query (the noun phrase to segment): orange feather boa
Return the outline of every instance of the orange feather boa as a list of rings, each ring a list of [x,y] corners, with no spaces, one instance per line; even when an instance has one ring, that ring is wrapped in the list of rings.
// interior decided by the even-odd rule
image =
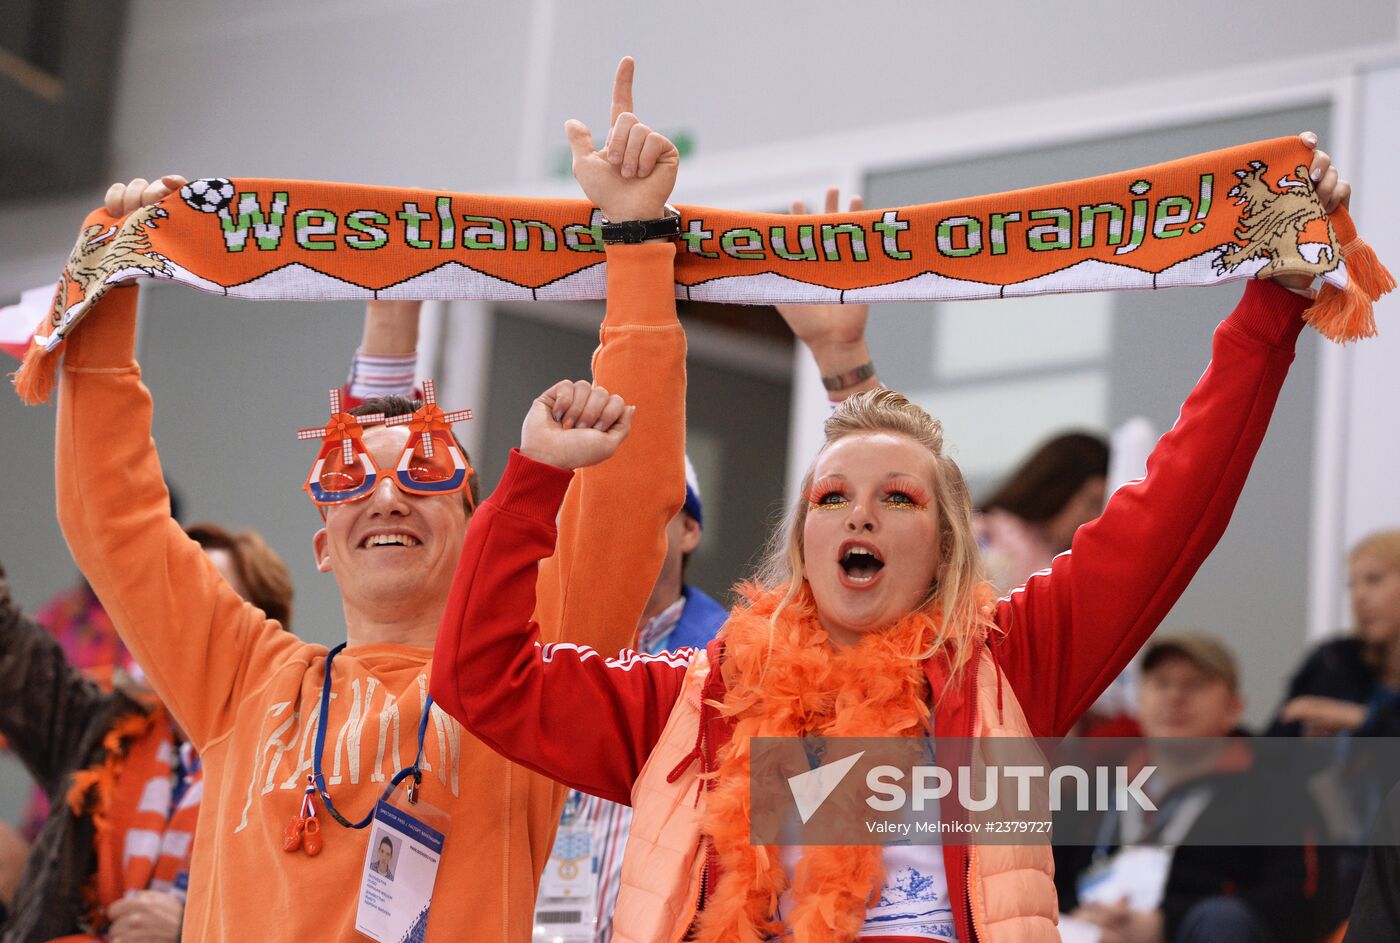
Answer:
[[[807,846],[792,879],[795,904],[785,928],[773,917],[788,882],[776,847],[750,844],[750,740],[755,737],[886,737],[931,734],[931,695],[922,659],[939,630],[938,613],[923,611],[909,615],[889,629],[867,636],[855,647],[835,648],[818,621],[810,591],[805,586],[796,600],[772,618],[784,591],[749,587],[743,590],[748,602],[735,610],[724,629],[726,696],[719,709],[735,723],[732,739],[719,750],[715,786],[708,792],[702,828],[717,852],[721,872],[698,919],[696,940],[706,943],[758,943],[788,930],[795,943],[844,943],[856,938],[870,901],[880,892],[885,876],[880,846]],[[990,587],[978,588],[984,617],[989,617]]]

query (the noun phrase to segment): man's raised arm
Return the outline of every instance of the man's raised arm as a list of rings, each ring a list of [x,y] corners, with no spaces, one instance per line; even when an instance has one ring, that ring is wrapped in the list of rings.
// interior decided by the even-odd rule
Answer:
[[[607,310],[593,364],[593,384],[637,407],[633,432],[612,459],[577,473],[559,516],[559,539],[555,554],[541,564],[536,615],[544,642],[560,640],[590,646],[609,656],[630,645],[666,553],[665,528],[684,501],[685,399],[685,337],[676,315],[674,288],[674,242],[662,241],[607,247]],[[602,149],[596,149],[587,127],[574,120],[567,124],[575,174],[586,196],[611,221],[656,219],[662,217],[677,175],[679,155],[671,141],[640,123],[632,111],[632,59],[620,62],[614,85],[609,136]],[[598,420],[597,412],[581,404],[575,407],[575,423],[584,426]]]
[[[154,688],[199,749],[226,730],[247,678],[260,678],[273,664],[303,644],[242,599],[230,588],[198,545],[174,521],[151,431],[152,403],[134,356],[137,297],[136,287],[112,288],[90,313],[82,329],[69,337],[60,382],[56,439],[56,483],[59,520],[72,553],[125,642],[147,674]],[[152,185],[141,179],[108,191],[108,210],[117,216],[160,199],[184,183],[183,178],[167,177]]]

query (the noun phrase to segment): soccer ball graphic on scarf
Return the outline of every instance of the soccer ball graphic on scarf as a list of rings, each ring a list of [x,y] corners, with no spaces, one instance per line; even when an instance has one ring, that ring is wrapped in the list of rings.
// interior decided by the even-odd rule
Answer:
[[[226,178],[203,178],[189,183],[181,188],[180,195],[188,206],[203,213],[220,213],[231,204],[235,193],[234,184]]]

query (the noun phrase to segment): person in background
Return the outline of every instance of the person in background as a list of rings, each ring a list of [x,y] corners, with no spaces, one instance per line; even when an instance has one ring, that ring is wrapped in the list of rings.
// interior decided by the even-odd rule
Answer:
[[[4,926],[18,887],[30,847],[29,841],[16,829],[7,822],[0,821],[0,927]]]
[[[690,458],[685,458],[685,498],[683,506],[667,526],[667,553],[638,630],[635,648],[639,651],[654,652],[686,646],[701,647],[714,637],[727,615],[725,608],[699,588],[684,582],[690,556],[699,546],[703,532],[703,513],[699,481]]]
[[[1337,851],[1336,880],[1338,898],[1344,905],[1357,895],[1367,862],[1367,833],[1400,773],[1395,761],[1383,762],[1383,754],[1353,755],[1347,737],[1400,737],[1400,528],[1376,532],[1356,543],[1349,556],[1349,588],[1355,622],[1354,633],[1322,643],[1309,654],[1290,681],[1284,701],[1267,732],[1271,736],[1337,737],[1339,765],[1326,777],[1325,788],[1341,804],[1360,811],[1341,830],[1353,843]]]
[[[1032,574],[1048,568],[1055,556],[1069,549],[1076,529],[1100,516],[1105,505],[1109,462],[1109,446],[1102,437],[1084,432],[1067,432],[1055,436],[1039,445],[983,504],[975,523],[989,579],[1001,594],[1023,584]]]
[[[89,679],[69,662],[57,639],[18,609],[0,568],[0,730],[47,798],[51,810],[36,838],[0,932],[0,943],[28,943],[70,936],[78,940],[173,941],[179,938],[188,881],[190,854],[202,790],[200,760],[179,727],[143,682],[139,665],[130,673],[119,671],[110,690]],[[246,531],[235,536],[214,524],[192,525],[190,534],[250,604],[290,619],[293,592],[285,564],[257,534]]]
[[[557,920],[589,917],[593,922],[593,937],[599,943],[611,940],[611,917],[620,885],[621,864],[632,820],[631,807],[570,789],[536,904],[536,931],[549,937]],[[685,503],[666,527],[667,551],[630,649],[648,655],[683,647],[704,648],[714,637],[728,616],[727,610],[704,591],[683,581],[689,557],[698,547],[702,537],[703,513],[698,479],[688,456],[685,461]],[[592,858],[592,870],[577,870],[571,863],[583,854]],[[581,887],[584,910],[567,906]],[[583,881],[563,882],[560,874],[577,874]],[[573,929],[568,924],[558,930]]]
[[[1370,848],[1342,943],[1369,943],[1400,940],[1400,784],[1390,791],[1375,824]]]
[[[106,612],[85,578],[80,573],[78,580],[69,588],[50,597],[35,614],[35,621],[49,631],[61,646],[68,663],[109,692],[118,678],[133,673],[135,662],[116,632]],[[36,841],[52,810],[46,792],[36,785],[30,792],[19,820],[18,835],[20,842],[0,842],[0,871],[18,873],[22,871],[29,846]],[[181,521],[181,499],[167,480],[167,487],[171,489],[172,517]]]
[[[1152,640],[1145,650],[1137,716],[1149,744],[1142,764],[1156,766],[1144,789],[1158,810],[1149,816],[1125,812],[1056,814],[1056,834],[1095,835],[1096,843],[1055,846],[1055,878],[1061,906],[1076,921],[1096,927],[1102,943],[1315,943],[1326,927],[1326,887],[1319,878],[1320,858],[1315,844],[1286,847],[1209,845],[1210,837],[1230,828],[1231,819],[1265,788],[1274,796],[1291,790],[1290,784],[1265,782],[1251,772],[1253,756],[1248,737],[1239,727],[1244,707],[1236,659],[1220,641],[1202,633],[1176,633]],[[1277,827],[1319,822],[1316,811],[1299,789],[1287,798],[1295,814]],[[1218,738],[1215,746],[1202,738]]]
[[[1268,731],[1271,736],[1325,736],[1342,734],[1400,736],[1400,528],[1373,533],[1356,544],[1349,557],[1349,586],[1356,627],[1351,635],[1325,642],[1312,651],[1290,681],[1284,702]]]
[[[877,388],[881,385],[866,338],[869,306],[864,304],[783,304],[775,308],[796,337],[807,349],[817,367],[830,404],[833,409],[851,396]],[[840,190],[832,186],[825,193],[824,213],[839,212]],[[859,212],[864,208],[863,197],[853,194],[848,203],[849,212]],[[804,214],[808,211],[804,202],[799,200],[792,203],[793,214]]]
[[[235,592],[265,613],[267,617],[281,623],[284,629],[291,631],[293,587],[285,564],[258,533],[248,529],[233,534],[214,523],[200,522],[186,527],[186,533],[200,545]]]

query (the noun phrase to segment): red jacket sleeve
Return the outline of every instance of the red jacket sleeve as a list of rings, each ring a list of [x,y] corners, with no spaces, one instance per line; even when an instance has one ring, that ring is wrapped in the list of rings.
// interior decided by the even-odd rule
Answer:
[[[430,689],[434,701],[478,738],[509,759],[581,791],[630,805],[632,785],[656,742],[680,692],[691,650],[644,656],[627,650],[611,658],[586,646],[562,643],[541,646],[538,624],[532,620],[539,562],[553,552],[557,536],[555,521],[573,473],[531,460],[513,450],[504,476],[491,498],[482,504],[471,521],[435,649]]]
[[[1173,606],[1221,536],[1229,520],[1270,419],[1281,386],[1292,361],[1305,300],[1270,283],[1250,281],[1235,311],[1215,330],[1212,361],[1186,401],[1173,428],[1160,439],[1149,458],[1145,478],[1117,489],[1100,518],[1078,529],[1070,549],[1000,602],[995,619],[1005,634],[994,640],[994,651],[1037,736],[1062,736],[1119,674]]]

